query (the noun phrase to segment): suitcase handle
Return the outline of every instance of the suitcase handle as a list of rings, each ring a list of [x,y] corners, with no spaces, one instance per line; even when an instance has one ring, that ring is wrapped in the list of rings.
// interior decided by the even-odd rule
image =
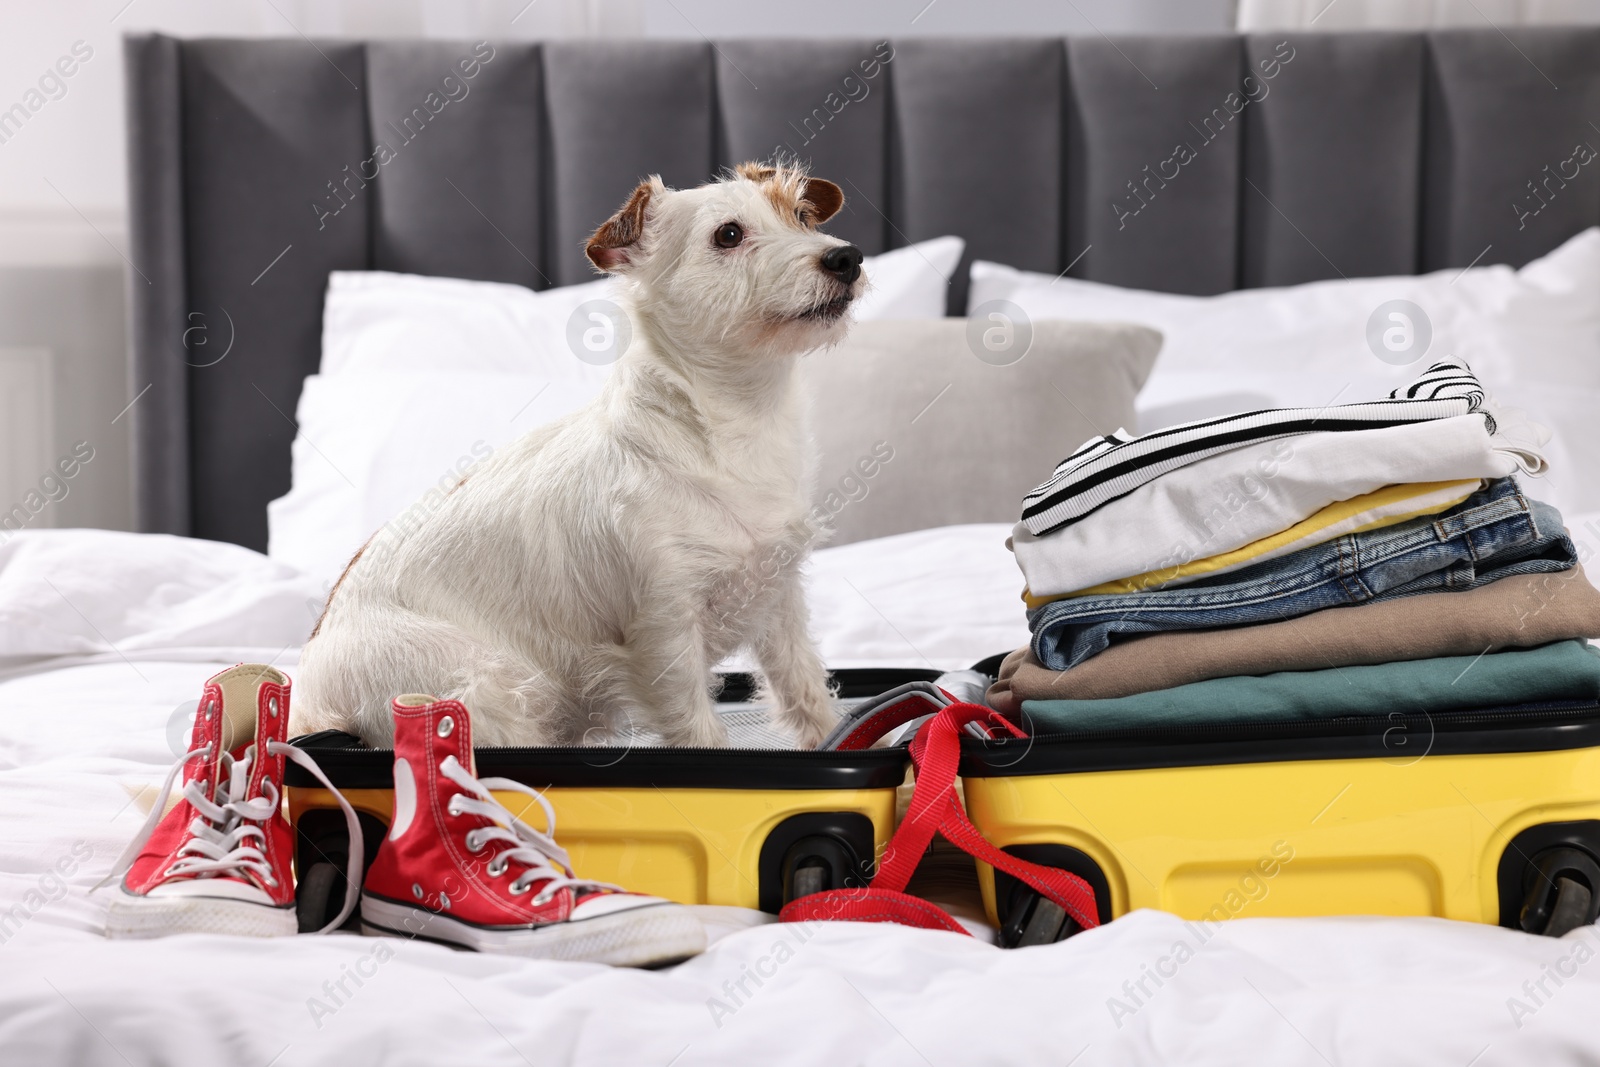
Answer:
[[[870,887],[824,891],[798,898],[782,908],[778,919],[785,922],[824,920],[882,922],[968,933],[954,918],[935,905],[908,894],[904,890],[936,832],[969,855],[1007,873],[1043,895],[1085,930],[1100,925],[1093,890],[1085,880],[1071,873],[1035,864],[1005,853],[986,840],[968,818],[955,789],[962,732],[973,727],[992,737],[996,727],[1017,738],[1027,735],[987,706],[953,702],[942,709],[919,730],[909,749],[916,775],[908,813],[888,843]],[[903,701],[896,714],[873,719],[871,726],[878,735],[928,712],[921,702]],[[852,747],[867,747],[875,737],[866,737],[866,729],[851,736]]]

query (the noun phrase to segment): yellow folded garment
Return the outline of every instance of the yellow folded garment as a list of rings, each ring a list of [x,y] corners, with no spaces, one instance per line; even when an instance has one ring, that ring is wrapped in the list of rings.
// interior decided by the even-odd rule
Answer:
[[[1145,592],[1183,581],[1227,572],[1332,540],[1343,535],[1394,525],[1417,517],[1436,514],[1460,503],[1482,487],[1481,479],[1392,485],[1329,505],[1285,530],[1230,551],[1063,594],[1037,598],[1025,589],[1022,596],[1030,610],[1056,600],[1089,595]]]

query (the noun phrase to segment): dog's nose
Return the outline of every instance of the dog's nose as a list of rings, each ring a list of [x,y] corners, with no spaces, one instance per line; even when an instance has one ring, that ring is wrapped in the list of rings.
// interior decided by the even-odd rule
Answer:
[[[861,273],[861,264],[863,260],[863,253],[856,246],[848,244],[832,248],[821,257],[821,264],[824,269],[846,284],[854,283]]]

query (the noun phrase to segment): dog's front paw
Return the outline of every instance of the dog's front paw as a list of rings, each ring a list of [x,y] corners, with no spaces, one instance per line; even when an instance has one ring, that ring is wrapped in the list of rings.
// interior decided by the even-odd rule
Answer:
[[[664,732],[664,739],[670,747],[706,748],[720,748],[728,746],[726,729],[720,718],[714,714],[698,716],[677,728]]]
[[[777,711],[777,722],[794,736],[797,748],[814,749],[827,736],[838,720],[831,700],[796,708],[782,708]]]

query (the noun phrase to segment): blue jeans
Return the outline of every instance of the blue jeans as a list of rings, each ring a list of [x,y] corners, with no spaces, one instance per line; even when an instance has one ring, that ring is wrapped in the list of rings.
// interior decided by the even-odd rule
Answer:
[[[1066,670],[1102,652],[1116,635],[1235,626],[1293,618],[1323,609],[1437,591],[1470,589],[1511,575],[1568,570],[1577,564],[1576,551],[1555,508],[1525,499],[1512,477],[1497,480],[1445,513],[1344,537],[1229,573],[1171,588],[1135,593],[1086,596],[1053,601],[1029,613],[1033,650],[1040,663],[1052,670]]]

